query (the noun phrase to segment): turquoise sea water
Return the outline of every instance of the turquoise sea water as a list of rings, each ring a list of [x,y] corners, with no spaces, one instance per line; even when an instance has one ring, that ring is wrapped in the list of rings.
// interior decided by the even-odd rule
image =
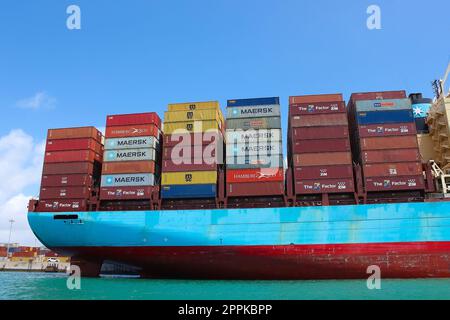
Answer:
[[[96,299],[109,300],[107,299],[168,300],[205,299],[212,300],[222,299],[226,300],[239,299],[257,300],[261,299],[276,300],[304,299],[308,300],[325,299],[343,299],[347,300],[358,299],[370,300],[377,299],[450,299],[450,279],[385,280],[381,282],[382,290],[367,290],[366,280],[334,281],[197,281],[175,280],[154,280],[107,277],[96,279],[81,279],[81,290],[69,290],[66,285],[67,277],[63,274],[28,273],[20,272],[0,272],[0,300],[21,299],[33,300],[40,299],[52,299],[61,300],[80,299],[85,300]]]

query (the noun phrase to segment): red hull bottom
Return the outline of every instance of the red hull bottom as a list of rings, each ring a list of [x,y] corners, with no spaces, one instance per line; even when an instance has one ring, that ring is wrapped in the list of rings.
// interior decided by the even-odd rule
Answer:
[[[428,242],[422,243],[349,244],[345,245],[301,245],[279,246],[245,246],[181,247],[96,247],[54,248],[55,250],[75,255],[74,263],[80,263],[83,276],[98,276],[99,270],[98,266],[105,260],[129,264],[142,268],[142,277],[155,278],[200,279],[270,280],[351,279],[366,279],[371,275],[366,272],[369,266],[376,265],[381,268],[381,278],[450,278],[450,242]]]

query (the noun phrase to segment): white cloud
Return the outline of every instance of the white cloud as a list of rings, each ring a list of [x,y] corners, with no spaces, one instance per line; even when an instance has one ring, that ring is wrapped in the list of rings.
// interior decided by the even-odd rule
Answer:
[[[20,108],[36,110],[43,109],[51,109],[55,107],[56,103],[56,99],[45,92],[41,91],[42,92],[37,92],[34,96],[17,101],[16,106]]]
[[[45,142],[35,142],[32,137],[24,132],[23,130],[17,129],[0,138],[0,242],[8,242],[9,228],[9,220],[13,218],[16,222],[14,223],[12,241],[30,245],[34,245],[35,238],[28,225],[27,218],[27,205],[29,199],[36,196],[36,194],[26,195],[26,189],[34,189],[36,193],[38,189],[42,170],[43,158],[45,147]]]

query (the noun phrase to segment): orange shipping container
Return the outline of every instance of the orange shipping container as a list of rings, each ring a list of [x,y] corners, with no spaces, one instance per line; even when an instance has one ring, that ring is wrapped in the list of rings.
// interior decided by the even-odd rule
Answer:
[[[44,162],[47,163],[55,163],[76,162],[92,162],[96,161],[103,162],[103,155],[98,154],[91,150],[80,150],[78,151],[69,151],[47,152],[45,153]]]
[[[344,101],[343,99],[343,95],[341,94],[323,94],[319,95],[311,95],[295,96],[291,96],[289,99],[289,103],[292,104],[309,103],[330,102],[337,102]]]
[[[155,173],[155,161],[125,161],[123,162],[107,162],[103,163],[102,174],[123,174],[144,173]]]
[[[375,150],[384,150],[399,149],[403,149],[418,148],[418,144],[416,134],[411,136],[404,136],[382,137],[378,137],[364,138],[360,140],[361,149],[362,151]]]
[[[102,134],[99,130],[94,127],[81,127],[77,128],[71,128],[53,129],[49,129],[47,138],[48,140],[65,139],[91,138],[96,140],[101,143],[102,141]]]

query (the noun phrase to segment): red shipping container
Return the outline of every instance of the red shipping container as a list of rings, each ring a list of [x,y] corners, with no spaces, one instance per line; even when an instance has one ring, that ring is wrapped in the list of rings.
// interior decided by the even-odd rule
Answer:
[[[301,140],[293,142],[293,152],[297,154],[304,153],[310,153],[333,152],[345,152],[351,150],[349,138],[343,139],[331,139],[309,140]]]
[[[43,175],[42,178],[41,187],[54,187],[75,186],[84,186],[91,187],[93,183],[93,179],[92,175],[86,174],[71,174],[67,175]]]
[[[51,129],[48,130],[47,140],[66,139],[91,138],[97,140],[98,142],[102,142],[103,135],[99,130],[94,127],[80,127],[78,128],[73,128]]]
[[[132,137],[153,136],[159,138],[160,132],[157,126],[151,124],[149,125],[144,125],[122,126],[115,126],[106,128],[106,138],[115,138]]]
[[[199,146],[201,145],[193,146],[195,145],[189,146],[181,145],[174,147],[163,147],[163,159],[167,160],[183,158],[192,159],[203,159],[201,158],[209,159],[214,158],[219,154],[223,154],[223,145],[218,146],[218,145],[213,144],[211,145],[207,145]]]
[[[40,199],[44,200],[55,199],[89,199],[91,194],[91,189],[87,187],[42,187],[40,191]]]
[[[347,114],[343,113],[339,113],[335,114],[326,114],[306,115],[296,116],[290,117],[290,127],[294,128],[299,127],[316,127],[339,126],[348,126],[348,121]]]
[[[294,167],[309,166],[316,166],[349,165],[353,165],[352,157],[350,152],[333,152],[329,153],[318,153],[300,154],[294,155]]]
[[[103,175],[110,174],[123,174],[146,173],[155,173],[156,166],[154,161],[123,161],[119,162],[103,162],[102,173]]]
[[[257,183],[254,182],[250,183],[227,183],[226,186],[227,197],[240,197],[263,196],[277,196],[284,195],[284,182],[261,182]]]
[[[43,175],[52,175],[57,174],[55,175],[66,174],[92,174],[94,170],[94,166],[93,163],[87,162],[74,162],[72,163],[54,163],[48,164],[44,163],[43,170]]]
[[[137,200],[146,199],[150,200],[154,189],[153,187],[104,187],[106,188],[101,188],[100,193],[100,200]]]
[[[367,192],[397,191],[416,190],[425,190],[425,183],[424,178],[421,174],[420,176],[413,176],[391,177],[385,177],[365,178],[365,188]]]
[[[307,103],[291,104],[289,107],[289,116],[301,115],[316,114],[339,113],[346,113],[346,109],[345,102],[341,101],[336,102],[327,102]]]
[[[347,125],[343,126],[315,127],[291,128],[290,131],[291,141],[302,140],[327,139],[344,138],[349,137],[349,129]]]
[[[365,178],[372,177],[378,177],[401,176],[412,176],[421,175],[423,171],[421,163],[409,163],[398,163],[376,164],[368,164],[363,166],[363,173]]]
[[[79,150],[77,151],[65,151],[47,152],[45,153],[44,162],[47,163],[54,163],[75,162],[92,162],[96,161],[103,162],[103,155],[98,154],[91,150]]]
[[[353,165],[339,165],[337,166],[328,166],[306,167],[298,167],[294,169],[294,176],[295,180],[307,180],[330,179],[337,179],[346,178],[350,179],[353,178]]]
[[[362,151],[378,150],[406,149],[418,148],[417,135],[411,136],[378,137],[368,138],[364,138],[360,139],[360,145]]]
[[[104,149],[103,145],[96,140],[91,138],[81,138],[79,139],[66,139],[52,140],[48,140],[46,144],[46,152],[62,151],[85,150],[91,150],[99,154],[103,154]]]
[[[289,97],[289,104],[313,103],[328,102],[344,101],[343,99],[343,95],[341,94],[321,94],[319,95],[311,95],[293,96]]]
[[[161,120],[157,113],[151,112],[149,113],[123,114],[117,115],[111,115],[107,116],[106,125],[107,127],[116,126],[125,126],[136,125],[153,124],[160,128],[161,128]]]
[[[267,168],[265,169],[247,169],[231,170],[227,170],[226,175],[226,179],[227,183],[239,183],[262,182],[271,182],[284,181],[284,172],[283,168]]]
[[[66,199],[67,200],[61,199],[51,199],[49,200],[40,200],[37,210],[39,212],[68,212],[87,211],[88,208],[86,200]]]
[[[213,171],[217,170],[217,164],[215,163],[212,164],[200,163],[204,161],[202,159],[201,162],[197,164],[193,160],[192,164],[176,164],[172,161],[170,160],[163,160],[162,169],[163,172],[177,172],[204,171]]]
[[[313,194],[336,193],[350,193],[354,192],[354,184],[353,179],[332,179],[328,180],[299,180],[295,181],[295,194]]]
[[[357,93],[353,93],[351,96],[350,101],[352,102],[364,100],[375,100],[396,99],[402,99],[407,98],[406,93],[406,91],[402,90],[400,91],[387,91],[375,92]]]
[[[415,123],[399,123],[397,124],[363,125],[358,127],[359,131],[359,135],[361,138],[372,137],[397,136],[416,135],[417,132]]]
[[[366,151],[362,152],[361,156],[363,164],[379,163],[396,162],[421,162],[421,157],[420,153],[418,149],[399,149],[397,150],[390,150],[370,151]]]

